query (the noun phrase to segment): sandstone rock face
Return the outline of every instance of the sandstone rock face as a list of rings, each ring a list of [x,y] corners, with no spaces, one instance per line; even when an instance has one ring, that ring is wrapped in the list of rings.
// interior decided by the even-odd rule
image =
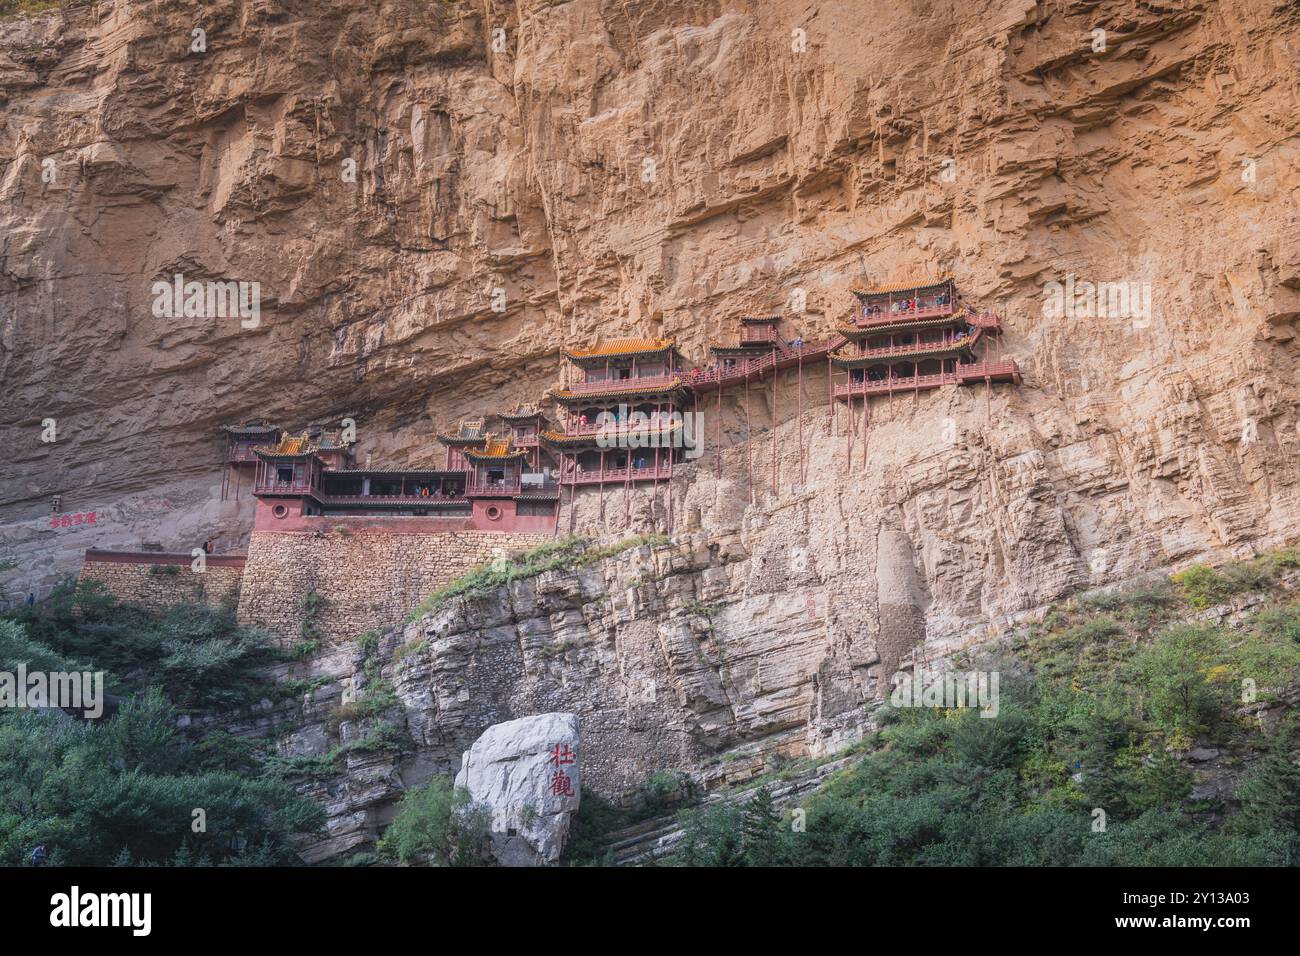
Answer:
[[[951,624],[1032,604],[1118,563],[1156,565],[1290,535],[1300,526],[1295,322],[1300,312],[1295,60],[1300,31],[1295,5],[1199,0],[1179,6],[866,0],[803,6],[785,0],[462,3],[279,0],[254,7],[118,0],[7,20],[0,32],[0,375],[3,379],[0,551],[19,562],[5,577],[14,594],[50,584],[88,546],[241,547],[251,522],[247,496],[220,502],[218,423],[260,414],[291,424],[348,414],[358,421],[361,454],[387,464],[440,464],[433,430],[541,392],[557,380],[559,346],[622,333],[674,335],[694,361],[745,312],[783,310],[788,334],[818,339],[844,315],[851,280],[951,271],[974,302],[1007,309],[1005,353],[1019,359],[1027,380],[1015,394],[955,389],[873,405],[869,463],[850,472],[826,451],[806,486],[834,535],[874,541],[882,523],[908,533],[923,568],[932,618]],[[261,282],[262,323],[153,315],[151,283],[173,275]],[[729,535],[803,509],[788,480],[769,503],[732,484],[698,490],[691,504]],[[1149,284],[1150,314],[1046,313],[1043,286],[1068,280]],[[92,528],[46,529],[50,495],[108,517]],[[720,411],[723,445],[743,437],[738,396],[727,396]],[[795,397],[788,377],[775,397],[787,425]],[[761,391],[752,428],[764,436],[771,396]],[[43,419],[58,421],[58,440],[40,441]],[[193,29],[206,30],[206,52],[193,51]]]
[[[951,272],[972,302],[1005,310],[1003,353],[1020,361],[1022,387],[952,388],[873,401],[868,417],[829,411],[824,367],[750,389],[701,402],[708,451],[665,487],[580,494],[561,524],[595,536],[673,526],[676,547],[623,556],[604,569],[533,579],[486,603],[450,606],[384,643],[428,647],[389,664],[413,746],[404,757],[351,751],[347,783],[321,793],[332,813],[326,853],[356,844],[384,818],[395,790],[457,767],[462,751],[491,723],[551,710],[580,715],[591,783],[615,793],[659,766],[742,774],[765,752],[829,747],[852,736],[898,655],[939,653],[982,638],[1068,592],[1207,557],[1241,553],[1300,535],[1300,254],[1299,15],[1294,5],[1204,0],[1178,4],[834,0],[811,7],[786,0],[458,3],[275,0],[251,7],[117,0],[5,22],[0,33],[0,440],[0,555],[18,562],[0,581],[19,595],[75,570],[84,547],[243,545],[252,522],[247,493],[221,502],[217,424],[258,414],[289,424],[350,415],[376,465],[441,465],[433,431],[538,395],[559,380],[559,347],[622,334],[675,336],[689,360],[707,362],[707,343],[733,337],[741,314],[781,312],[786,334],[817,341],[845,316],[852,281]],[[262,323],[154,316],[151,283],[175,275],[261,282]],[[1128,284],[1138,295],[1116,310],[1083,296],[1058,311],[1044,292],[1074,282]],[[94,527],[48,529],[49,496],[104,517]],[[341,648],[332,666],[346,688],[356,665]],[[207,53],[190,51],[195,26],[207,30]],[[58,421],[58,441],[40,441],[43,419]],[[305,706],[322,722],[328,695]],[[725,749],[744,759],[707,767]]]
[[[491,808],[494,857],[507,866],[557,862],[567,839],[572,815],[577,811],[580,799],[581,744],[578,717],[572,714],[548,712],[492,725],[465,752],[454,785],[467,789],[473,801]]]

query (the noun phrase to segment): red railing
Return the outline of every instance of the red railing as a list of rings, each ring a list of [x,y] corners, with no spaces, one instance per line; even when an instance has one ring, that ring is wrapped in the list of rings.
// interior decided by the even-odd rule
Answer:
[[[1020,374],[1018,366],[1014,359],[1006,358],[995,360],[987,360],[967,365],[957,365],[957,372],[963,381],[979,381],[986,378],[990,379],[1020,381]]]
[[[519,493],[521,486],[521,480],[517,477],[497,480],[491,480],[482,478],[470,481],[466,489],[467,495],[513,495]]]
[[[670,463],[664,462],[657,468],[651,465],[640,468],[608,468],[604,470],[577,471],[567,470],[560,484],[593,484],[623,482],[628,480],[635,481],[671,478],[672,468]]]
[[[559,490],[559,483],[549,479],[540,483],[522,483],[518,494],[522,497],[526,497],[532,494],[553,495]]]
[[[571,436],[593,436],[601,434],[607,434],[612,437],[632,432],[661,431],[668,429],[672,423],[664,418],[654,422],[652,415],[648,415],[643,423],[634,426],[625,421],[607,421],[603,423],[582,422],[572,422],[566,426],[565,434]]]
[[[610,379],[572,383],[566,389],[574,394],[598,394],[602,392],[614,392],[648,388],[656,388],[679,383],[683,380],[679,372],[670,375],[640,376],[618,379]]]
[[[902,322],[944,317],[956,311],[956,305],[952,302],[947,302],[941,305],[931,301],[919,306],[914,305],[906,309],[895,309],[878,305],[862,306],[857,309],[856,324],[861,327],[893,324]]]
[[[326,493],[319,493],[315,496],[325,504],[399,504],[422,505],[451,504],[468,504],[468,499],[463,496],[432,494],[427,496],[406,494],[407,495],[349,495]]]
[[[934,388],[949,384],[959,384],[960,378],[957,372],[943,372],[924,375],[904,376],[891,376],[886,379],[857,381],[835,386],[835,394],[837,398],[844,398],[875,394],[885,394],[895,391],[904,391]]]
[[[977,328],[975,334],[961,336],[945,335],[941,340],[862,350],[853,354],[850,358],[886,358],[913,355],[919,353],[942,351],[948,349],[970,347],[976,344],[983,334],[983,328]]]
[[[300,494],[311,493],[315,491],[310,481],[305,480],[287,482],[273,481],[262,481],[255,483],[254,494]]]
[[[1020,372],[1014,359],[1002,359],[958,365],[955,371],[909,376],[891,376],[882,379],[853,381],[835,386],[835,398],[843,398],[926,389],[952,384],[960,384],[990,380],[1020,382]]]
[[[790,367],[797,364],[801,358],[805,362],[825,357],[830,352],[841,347],[847,341],[841,336],[837,335],[826,341],[816,344],[805,344],[799,349],[790,344],[770,349],[755,358],[739,360],[730,366],[722,366],[712,369],[694,369],[685,376],[685,383],[694,388],[723,386],[744,381],[745,377],[758,378],[775,369]]]

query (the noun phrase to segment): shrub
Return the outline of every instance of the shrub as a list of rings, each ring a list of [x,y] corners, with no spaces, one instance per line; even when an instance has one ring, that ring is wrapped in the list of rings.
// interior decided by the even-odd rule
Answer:
[[[641,786],[637,795],[638,810],[635,815],[638,819],[656,816],[692,797],[694,790],[694,783],[688,773],[673,769],[664,769],[652,772]]]
[[[425,861],[438,866],[477,866],[483,863],[483,845],[490,828],[491,813],[484,805],[472,803],[467,791],[453,787],[448,777],[434,777],[424,788],[408,791],[403,797],[396,816],[377,846],[382,855],[406,863]]]
[[[1267,588],[1274,582],[1279,564],[1276,558],[1265,557],[1249,561],[1230,564],[1217,569],[1201,564],[1194,565],[1172,576],[1172,581],[1177,585],[1194,608],[1203,609],[1222,602],[1235,594]]]

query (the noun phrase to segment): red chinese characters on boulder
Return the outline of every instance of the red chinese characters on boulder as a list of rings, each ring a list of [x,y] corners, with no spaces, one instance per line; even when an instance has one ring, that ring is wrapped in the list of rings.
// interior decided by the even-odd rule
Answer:
[[[574,764],[576,757],[570,745],[566,744],[554,744],[550,751],[550,761],[555,768],[550,781],[550,788],[552,795],[571,797],[575,795],[572,779],[562,768],[567,765]]]

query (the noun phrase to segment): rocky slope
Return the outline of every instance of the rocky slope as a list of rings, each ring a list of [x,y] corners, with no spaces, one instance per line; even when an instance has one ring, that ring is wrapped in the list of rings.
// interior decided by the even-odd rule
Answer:
[[[874,688],[872,644],[862,639],[851,662],[820,627],[809,627],[803,605],[780,612],[780,598],[769,593],[743,597],[734,577],[745,572],[745,555],[700,544],[642,545],[588,568],[545,572],[478,597],[454,599],[428,616],[383,635],[373,646],[347,645],[285,670],[287,677],[313,684],[303,699],[287,700],[237,731],[279,737],[283,754],[303,767],[331,752],[339,759],[305,791],[329,807],[330,824],[320,842],[304,850],[311,861],[367,843],[390,817],[401,789],[459,769],[463,752],[489,725],[562,708],[578,717],[583,738],[583,784],[609,800],[626,797],[655,769],[691,768],[706,788],[747,780],[781,757],[827,754],[853,741],[859,735]],[[375,737],[381,723],[387,738]]]
[[[248,529],[247,502],[219,502],[217,424],[256,413],[292,423],[347,414],[358,419],[362,454],[395,463],[435,461],[434,428],[539,392],[556,381],[559,346],[622,333],[675,335],[694,360],[745,311],[784,311],[791,332],[815,338],[845,313],[851,280],[952,271],[972,299],[1008,310],[1007,352],[1021,361],[1027,384],[983,411],[969,394],[932,396],[892,412],[897,429],[873,445],[870,471],[881,487],[855,508],[870,529],[887,510],[906,515],[910,533],[978,518],[1014,537],[1040,530],[1084,544],[1120,541],[1146,564],[1285,534],[1297,528],[1294,322],[1300,309],[1296,174],[1298,9],[1292,4],[1252,2],[870,3],[413,0],[198,4],[188,0],[77,3],[4,22],[0,37],[0,369],[6,398],[0,428],[6,446],[0,532],[15,591],[49,584],[88,545],[240,543]],[[262,322],[154,317],[151,283],[174,275],[261,282]],[[978,535],[961,534],[925,561],[932,590],[960,598],[952,616],[1004,585],[1005,560]],[[1082,280],[1151,283],[1152,315],[1098,318],[1045,315],[1042,286],[1073,274]],[[1047,600],[1063,575],[1054,561],[1006,595],[1010,605]],[[957,462],[932,438],[955,413],[972,437]],[[47,529],[50,495],[67,511],[98,511],[93,528]],[[741,438],[738,400],[723,405],[724,443]],[[809,491],[840,493],[823,467]],[[57,419],[58,441],[40,442],[43,419]],[[743,509],[719,507],[735,532]]]
[[[283,667],[289,695],[228,726],[236,732],[273,740],[298,788],[327,808],[327,828],[301,848],[310,863],[370,848],[392,816],[404,790],[460,771],[464,752],[492,725],[561,710],[576,716],[582,737],[582,787],[609,801],[626,804],[656,770],[688,773],[705,801],[744,798],[745,786],[782,768],[781,800],[808,793],[848,759],[843,752],[874,728],[895,669],[962,670],[996,660],[1021,671],[1028,644],[1047,631],[1036,612],[1014,627],[965,635],[963,642],[916,641],[895,660],[883,660],[870,629],[838,633],[826,621],[810,622],[800,607],[782,611],[780,598],[746,589],[741,581],[753,559],[734,541],[724,550],[686,534],[678,544],[645,544],[585,567],[556,569],[467,597],[453,598],[415,622]],[[1238,593],[1201,610],[1174,613],[1172,620],[1206,622],[1238,630],[1269,603],[1292,601],[1300,584],[1300,573],[1289,571],[1270,587]],[[681,829],[665,818],[610,836],[616,859],[630,863],[668,851]],[[1201,797],[1230,795],[1241,772],[1240,761],[1197,746],[1186,753]],[[1241,708],[1268,734],[1296,703],[1294,688]]]

